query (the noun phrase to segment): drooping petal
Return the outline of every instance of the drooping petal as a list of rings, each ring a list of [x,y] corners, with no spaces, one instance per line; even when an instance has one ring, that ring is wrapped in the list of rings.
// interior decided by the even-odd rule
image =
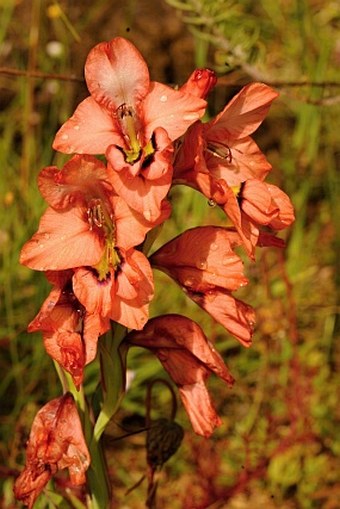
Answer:
[[[242,89],[213,120],[209,122],[208,132],[208,136],[211,140],[217,131],[223,130],[227,131],[233,138],[243,138],[253,133],[259,126],[265,118],[274,99],[278,97],[278,93],[270,87],[262,83],[251,83],[242,88]]]
[[[197,227],[186,231],[160,248],[151,258],[152,263],[155,267],[165,271],[181,285],[199,292],[208,290],[217,286],[230,290],[235,290],[249,281],[243,276],[243,264],[241,260],[233,251],[233,247],[240,244],[240,239],[236,232],[220,227],[206,226],[204,227]]]
[[[199,97],[184,93],[157,82],[152,82],[149,93],[143,102],[143,114],[146,138],[150,139],[155,129],[161,127],[166,130],[169,137],[172,141],[184,134],[188,127],[204,115],[207,102]]]
[[[196,433],[209,436],[220,421],[212,405],[206,390],[201,386],[212,371],[232,386],[233,379],[221,357],[208,341],[200,327],[190,319],[179,315],[166,315],[150,319],[142,331],[130,333],[126,339],[128,343],[148,348],[155,353],[173,380],[180,387],[180,393]],[[201,418],[196,415],[202,413]]]
[[[51,271],[62,270],[87,265],[95,265],[100,259],[102,255],[104,247],[103,239],[100,236],[90,229],[85,213],[82,208],[75,208],[65,211],[56,211],[49,207],[42,217],[40,222],[38,231],[24,246],[21,252],[20,259],[20,263],[36,270],[42,271],[51,270]]]
[[[192,385],[186,385],[179,388],[179,391],[182,402],[189,417],[195,433],[208,438],[213,433],[214,429],[222,424],[222,422],[215,409],[203,380],[201,380]]]
[[[73,114],[61,127],[56,135],[52,146],[54,149],[64,153],[71,154],[75,153],[82,154],[105,154],[107,147],[115,143],[120,144],[122,141],[122,136],[117,123],[110,112],[98,104],[92,97],[88,97],[80,103]]]
[[[245,303],[235,298],[227,291],[220,289],[216,289],[203,293],[187,291],[191,299],[195,302],[240,341],[243,346],[248,347],[251,345],[255,319],[255,314],[253,308]]]
[[[52,476],[60,469],[68,468],[71,483],[77,486],[86,482],[85,473],[90,463],[90,457],[83,434],[80,419],[72,395],[67,393],[63,396],[55,399],[46,404],[37,414],[33,422],[26,452],[26,465],[24,470],[15,481],[14,490],[15,497],[31,509],[40,493]]]
[[[144,99],[149,89],[149,73],[147,65],[143,57],[134,45],[129,41],[121,37],[117,37],[110,41],[99,43],[90,51],[85,64],[85,76],[88,88],[91,94],[98,103],[114,114],[120,105],[134,106]]]

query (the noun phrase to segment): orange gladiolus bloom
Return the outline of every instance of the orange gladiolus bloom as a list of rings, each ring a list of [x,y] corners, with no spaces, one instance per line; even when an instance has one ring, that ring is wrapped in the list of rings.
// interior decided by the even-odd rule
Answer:
[[[204,114],[206,102],[196,94],[173,89],[163,84],[150,81],[147,65],[142,56],[132,43],[118,36],[109,42],[100,43],[91,50],[85,63],[85,78],[91,95],[80,104],[72,116],[61,128],[56,135],[53,146],[57,150],[67,153],[105,154],[113,169],[117,172],[115,184],[121,196],[129,200],[130,205],[147,219],[153,221],[157,218],[160,212],[157,207],[166,195],[171,185],[172,173],[171,155],[172,151],[172,141],[182,135],[190,125]],[[144,197],[154,195],[149,203],[145,204]],[[138,188],[141,192],[131,192]],[[116,185],[119,179],[121,186]]]
[[[148,304],[153,296],[153,283],[151,267],[146,257],[133,247],[143,242],[146,234],[155,224],[149,222],[142,216],[128,207],[122,198],[114,194],[109,169],[93,156],[74,156],[60,172],[56,167],[46,167],[39,176],[39,188],[50,206],[41,219],[38,231],[24,246],[21,253],[21,263],[35,270],[52,271],[73,270],[73,292],[88,313],[94,313],[106,318],[110,318],[130,328],[142,328],[148,316]],[[157,222],[161,222],[168,216],[169,208],[165,203]]]
[[[135,331],[126,336],[126,341],[130,344],[147,348],[155,354],[178,387],[181,398],[192,424],[194,431],[198,434],[208,437],[212,434],[214,428],[220,425],[221,421],[214,408],[207,390],[205,383],[210,374],[214,373],[231,386],[234,380],[222,358],[207,339],[198,324],[186,317],[173,314],[152,318],[146,325],[142,331]]]
[[[183,143],[176,155],[174,166],[174,183],[185,184],[197,189],[221,206],[236,228],[249,255],[254,259],[254,252],[259,236],[259,225],[268,225],[274,229],[282,229],[294,220],[293,208],[288,197],[276,187],[262,182],[272,167],[250,136],[264,120],[272,102],[278,95],[272,88],[260,83],[254,83],[244,87],[227,105],[222,112],[205,125],[198,121],[189,129],[184,138]]]
[[[231,292],[247,284],[248,280],[243,273],[243,264],[240,258],[234,253],[233,248],[241,243],[239,236],[235,231],[220,227],[207,226],[197,227],[186,231],[163,246],[151,256],[150,260],[153,266],[163,271],[171,277],[186,291],[187,295],[210,314],[230,332],[235,335],[240,342],[246,346],[250,346],[255,318],[253,309],[249,306],[233,297]]]
[[[68,468],[71,482],[74,486],[84,484],[86,480],[85,473],[90,463],[90,457],[84,437],[77,409],[71,394],[67,393],[63,396],[55,399],[46,404],[37,414],[33,422],[26,452],[26,467],[16,480],[14,487],[14,493],[16,498],[21,501],[31,509],[40,493],[51,478],[59,470]]]

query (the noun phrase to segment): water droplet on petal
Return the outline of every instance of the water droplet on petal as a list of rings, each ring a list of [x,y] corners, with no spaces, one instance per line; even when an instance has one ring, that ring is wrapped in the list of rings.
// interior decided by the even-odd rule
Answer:
[[[63,134],[61,137],[61,139],[66,141],[67,139],[68,141],[69,136],[67,134]]]
[[[39,243],[39,248],[42,249],[45,247],[43,243]]]
[[[216,251],[218,248],[218,244],[216,243],[212,243],[210,246],[210,250],[212,251]]]
[[[45,232],[44,237],[46,240],[50,239],[50,234],[46,233]]]
[[[199,260],[196,265],[198,269],[205,270],[207,268],[207,264],[206,260]]]
[[[216,205],[216,201],[214,199],[210,198],[207,203],[209,203],[207,204],[211,207],[215,207]]]
[[[79,125],[75,125],[74,128],[75,130],[79,130],[80,128],[80,126]]]
[[[160,101],[162,102],[166,102],[168,98],[167,95],[163,95],[160,97]]]
[[[190,278],[185,279],[183,283],[184,285],[184,286],[188,287],[192,287],[195,283],[195,282],[194,278],[188,277]]]

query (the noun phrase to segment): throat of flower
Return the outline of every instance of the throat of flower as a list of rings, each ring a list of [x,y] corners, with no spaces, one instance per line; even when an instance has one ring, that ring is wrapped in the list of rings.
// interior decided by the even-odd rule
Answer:
[[[116,271],[121,263],[121,259],[113,241],[106,240],[106,243],[103,255],[99,262],[93,267],[97,272],[99,281],[104,281],[109,275],[111,270]]]
[[[104,239],[105,243],[103,254],[99,262],[95,265],[93,267],[98,274],[99,281],[102,281],[106,279],[110,273],[112,268],[115,272],[121,262],[119,254],[116,247],[116,228],[113,214],[110,213],[102,199],[97,198],[90,201],[87,211],[88,222],[90,226],[90,230],[95,230]]]

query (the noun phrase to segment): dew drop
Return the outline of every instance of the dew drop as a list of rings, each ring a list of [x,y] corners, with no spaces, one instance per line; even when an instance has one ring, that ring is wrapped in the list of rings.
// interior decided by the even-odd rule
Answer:
[[[205,270],[207,268],[207,264],[206,260],[200,260],[201,261],[198,261],[196,266],[198,266],[196,267],[202,270]]]
[[[46,233],[45,232],[44,237],[46,240],[50,239],[50,234]]]
[[[39,243],[39,248],[42,249],[45,247],[43,243]]]
[[[74,129],[78,131],[80,128],[80,126],[79,125],[75,125],[74,128]]]
[[[193,278],[188,278],[183,282],[184,286],[188,287],[192,287],[194,285],[195,281]]]
[[[164,103],[165,102],[166,102],[168,98],[167,95],[163,95],[160,97],[160,101]]]
[[[67,134],[63,134],[61,137],[62,140],[68,140],[69,136]]]
[[[64,241],[65,239],[65,235],[62,235],[60,238],[61,241]]]
[[[213,207],[217,206],[216,205],[216,201],[214,199],[210,198],[207,203],[208,203],[208,206]]]
[[[216,243],[212,243],[210,246],[211,251],[216,251],[218,248],[218,244]]]

